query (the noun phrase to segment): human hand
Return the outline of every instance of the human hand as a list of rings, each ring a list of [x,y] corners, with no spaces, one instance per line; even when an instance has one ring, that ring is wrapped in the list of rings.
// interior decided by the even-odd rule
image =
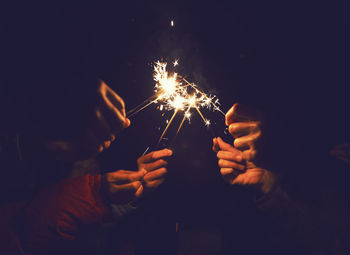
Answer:
[[[102,176],[101,185],[101,189],[103,193],[107,198],[110,201],[116,204],[123,204],[134,201],[138,199],[142,196],[143,192],[143,187],[142,182],[145,172],[143,171],[139,171],[117,170],[119,171],[111,172],[107,173]]]
[[[231,108],[226,114],[225,118],[225,122],[228,127],[229,132],[235,139],[233,144],[235,148],[241,150],[243,153],[243,158],[247,161],[252,161],[256,159],[257,153],[257,146],[262,134],[261,129],[261,124],[262,118],[261,114],[256,110],[249,107],[241,104],[235,103]]]
[[[126,118],[125,109],[125,104],[122,98],[117,94],[107,85],[99,79],[96,84],[95,94],[93,96],[96,103],[91,114],[91,118],[87,125],[75,138],[59,139],[44,139],[37,137],[24,136],[22,140],[22,144],[24,148],[24,153],[30,155],[27,157],[36,158],[48,158],[70,162],[87,159],[95,156],[110,146],[112,142],[116,139],[116,135],[126,128],[130,126],[130,120]]]
[[[166,161],[168,157],[172,156],[173,152],[169,149],[164,149],[162,150],[154,151],[142,156],[137,160],[139,172],[146,172],[143,178],[144,182],[145,193],[156,188],[164,182],[166,174],[167,174],[167,170],[166,165],[167,167],[168,162]]]
[[[220,168],[220,172],[224,179],[225,180],[232,185],[252,186],[263,192],[265,194],[269,192],[272,188],[275,182],[275,178],[273,174],[269,171],[265,169],[258,167],[252,162],[247,162],[243,157],[244,153],[231,145],[225,142],[219,137],[213,139],[213,150],[217,152],[218,164]]]

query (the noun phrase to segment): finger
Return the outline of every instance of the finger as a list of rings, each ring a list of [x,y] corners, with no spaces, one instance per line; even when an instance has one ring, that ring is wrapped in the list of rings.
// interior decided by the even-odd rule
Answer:
[[[162,168],[158,169],[154,171],[148,172],[150,173],[145,174],[144,178],[144,182],[145,181],[147,182],[152,181],[156,179],[163,178],[167,173],[167,169],[165,168]]]
[[[249,148],[251,149],[245,150],[241,153],[244,153],[242,154],[244,159],[247,161],[251,161],[255,159],[257,155],[257,151],[253,148]]]
[[[241,162],[243,159],[242,152],[237,150],[238,151],[233,152],[229,151],[221,151],[221,150],[217,153],[217,157],[220,159],[228,160],[233,161]]]
[[[255,132],[259,130],[259,122],[236,122],[229,125],[229,131],[231,135],[235,138],[239,138],[238,137],[247,135],[253,132]]]
[[[111,172],[107,174],[107,181],[110,183],[114,183],[120,185],[142,180],[142,179],[145,174],[145,172],[140,171],[136,172],[134,171],[130,171],[122,170],[124,171],[119,171]]]
[[[125,104],[123,99],[113,90],[109,87],[107,85],[106,94],[106,95],[109,100],[114,106],[117,109],[121,112],[124,117],[126,116],[125,109]]]
[[[113,133],[118,133],[127,125],[127,121],[125,117],[123,115],[106,97],[102,95],[102,98],[100,98],[100,101],[98,106],[100,110],[102,115],[105,119],[111,129]]]
[[[131,182],[131,183],[116,185],[118,184],[112,184],[112,191],[113,193],[120,192],[132,192],[136,193],[136,192],[142,184],[141,181],[140,181]]]
[[[221,175],[224,176],[228,175],[234,172],[234,169],[232,168],[221,168],[220,171]]]
[[[221,150],[234,152],[239,151],[231,145],[225,142],[219,137],[218,136],[217,141],[219,146]]]
[[[166,179],[159,179],[152,181],[148,182],[145,184],[147,188],[155,189],[156,188],[162,184],[165,180]]]
[[[225,116],[225,124],[228,126],[235,121],[234,115],[235,109],[238,105],[236,102],[227,112]]]
[[[221,158],[218,162],[219,167],[222,168],[232,168],[242,171],[246,170],[245,169],[245,165],[237,163],[232,161],[222,159]]]
[[[154,151],[149,153],[143,156],[141,156],[138,160],[138,164],[149,163],[147,162],[152,162],[161,158],[168,157],[172,155],[173,153],[173,151],[169,149],[162,149],[164,150]]]
[[[143,192],[144,188],[143,190],[143,185],[141,185],[136,192],[135,195],[136,198],[140,198],[142,196]]]
[[[168,164],[167,161],[163,160],[164,159],[160,159],[156,161],[151,163],[141,164],[140,163],[140,168],[144,169],[149,172],[162,167],[167,165]]]
[[[249,135],[238,138],[234,140],[234,147],[238,149],[244,149],[254,147],[254,145],[260,137],[262,132],[258,131],[254,133]]]
[[[218,152],[220,149],[219,144],[218,146],[217,138],[213,138],[213,144],[212,149],[214,152]]]
[[[97,108],[91,122],[91,129],[93,130],[94,134],[98,139],[100,142],[101,143],[105,142],[103,141],[111,140],[113,136],[113,133],[110,128],[109,125],[101,113],[102,112],[98,109]]]
[[[124,128],[128,128],[131,124],[131,123],[130,119],[126,118],[125,121],[125,123]]]
[[[240,103],[235,103],[227,113],[226,112],[225,118],[225,122],[227,126],[235,122],[242,122],[254,120],[261,120],[262,118],[261,113],[255,109],[246,105],[238,104]]]

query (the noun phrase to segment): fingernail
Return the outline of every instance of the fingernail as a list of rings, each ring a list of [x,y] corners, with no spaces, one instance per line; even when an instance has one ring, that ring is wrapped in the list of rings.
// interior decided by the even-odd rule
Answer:
[[[168,149],[168,153],[170,157],[173,153],[173,151]]]
[[[237,161],[241,162],[243,159],[241,155],[239,155],[236,157]]]

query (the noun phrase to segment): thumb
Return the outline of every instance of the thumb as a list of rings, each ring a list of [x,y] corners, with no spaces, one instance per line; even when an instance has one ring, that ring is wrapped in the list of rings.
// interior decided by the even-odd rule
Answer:
[[[130,174],[130,180],[134,181],[138,181],[143,179],[144,175],[148,172],[147,171],[143,169],[134,173]]]
[[[131,124],[131,123],[130,119],[126,118],[125,117],[124,128],[128,128]]]
[[[219,137],[215,140],[217,140],[217,143],[220,149],[224,151],[228,151],[235,152],[238,150],[236,149],[231,145],[223,141],[222,138]]]

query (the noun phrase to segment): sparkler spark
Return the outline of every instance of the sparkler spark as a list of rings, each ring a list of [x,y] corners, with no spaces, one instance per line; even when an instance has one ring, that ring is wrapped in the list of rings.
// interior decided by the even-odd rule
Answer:
[[[220,109],[218,99],[214,96],[206,94],[199,89],[196,84],[190,82],[183,78],[175,72],[171,73],[167,72],[167,63],[158,61],[154,65],[154,73],[153,78],[156,83],[155,88],[155,94],[147,100],[144,101],[140,106],[133,109],[131,115],[135,114],[146,108],[153,103],[159,104],[159,110],[175,111],[174,112],[171,118],[168,122],[157,144],[159,144],[179,111],[183,112],[183,117],[175,136],[178,134],[186,119],[190,122],[191,114],[191,109],[195,108],[201,117],[205,125],[206,126],[210,126],[210,120],[205,118],[199,108],[205,108],[215,110],[225,115]],[[178,58],[172,63],[175,68],[178,64]]]

